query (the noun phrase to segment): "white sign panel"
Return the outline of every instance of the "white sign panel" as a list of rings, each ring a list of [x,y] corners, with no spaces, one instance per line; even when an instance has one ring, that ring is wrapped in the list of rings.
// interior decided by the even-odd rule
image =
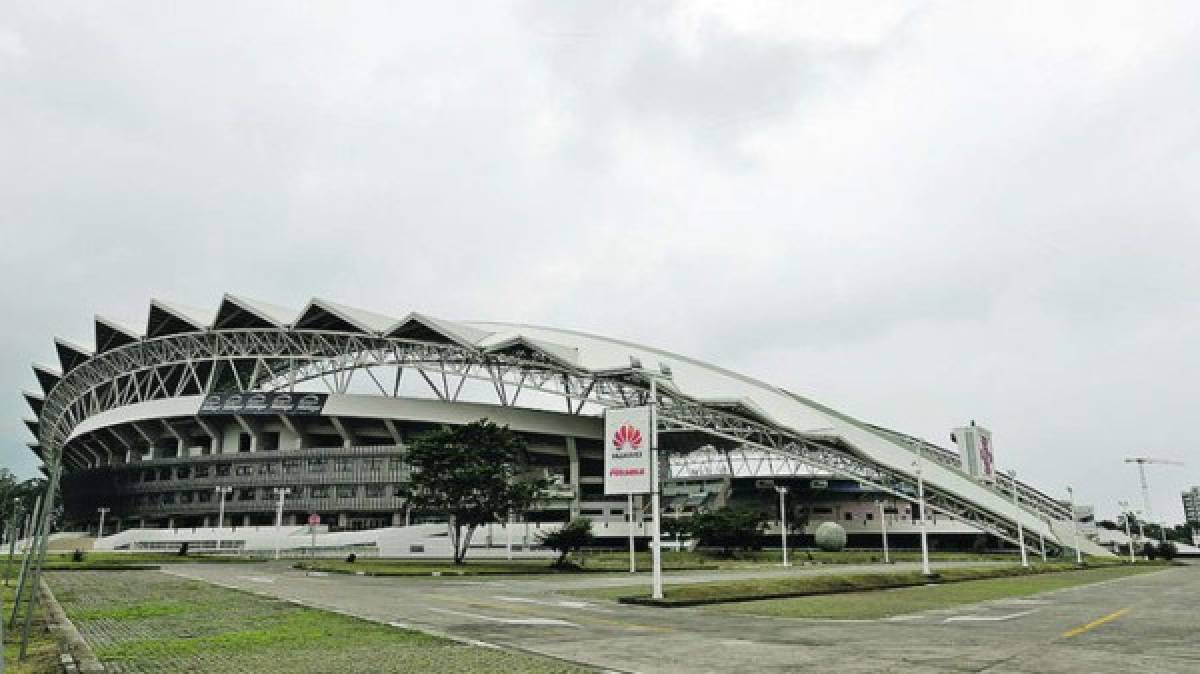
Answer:
[[[652,489],[652,460],[651,451],[652,411],[649,406],[631,408],[607,409],[605,413],[605,440],[604,491],[606,495],[651,493]]]
[[[995,482],[995,466],[991,432],[987,429],[979,426],[973,425],[954,429],[954,437],[959,447],[963,470],[976,479],[990,483]]]

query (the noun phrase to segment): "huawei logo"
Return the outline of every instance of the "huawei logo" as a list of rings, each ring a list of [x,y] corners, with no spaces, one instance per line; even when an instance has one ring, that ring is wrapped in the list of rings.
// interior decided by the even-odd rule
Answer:
[[[629,424],[624,424],[617,430],[612,439],[613,446],[618,450],[633,449],[639,449],[642,443],[642,434],[638,429]]]

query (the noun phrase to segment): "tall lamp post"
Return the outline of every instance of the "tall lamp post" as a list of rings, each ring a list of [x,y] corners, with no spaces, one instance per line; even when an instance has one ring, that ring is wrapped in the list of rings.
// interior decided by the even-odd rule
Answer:
[[[1122,500],[1117,503],[1122,510],[1125,531],[1129,548],[1130,564],[1136,563],[1133,541],[1130,530],[1130,513],[1129,502]]]
[[[780,520],[782,543],[782,567],[789,567],[787,537],[788,532],[786,514],[786,496],[788,492],[788,487],[784,486],[776,486],[775,489],[778,492],[780,500]]]
[[[881,527],[883,560],[885,564],[890,564],[886,522],[885,504],[883,500],[876,499],[875,504],[879,509]]]
[[[283,511],[285,498],[291,493],[291,489],[286,487],[277,487],[272,490],[278,497],[276,516],[276,532],[275,555],[276,560],[280,560],[281,532]]]
[[[1078,517],[1075,505],[1074,493],[1072,487],[1067,486],[1068,495],[1069,495],[1070,508],[1073,526],[1073,539],[1076,555],[1076,564],[1082,566],[1083,562],[1082,553],[1079,544],[1079,534]]]
[[[922,571],[923,575],[928,576],[932,575],[929,562],[926,513],[922,469],[922,448],[918,444],[918,459],[912,463],[917,478],[918,488],[918,502],[920,535],[920,539],[922,554]]]
[[[232,492],[233,488],[230,486],[218,486],[213,487],[219,502],[219,512],[216,537],[216,552],[220,553],[223,535],[222,531],[225,506],[225,501],[226,495]]]
[[[97,510],[100,516],[98,525],[97,540],[103,537],[105,516],[111,509],[107,507],[99,507]]]
[[[636,566],[635,545],[633,495],[631,493],[627,495],[627,518],[628,539],[630,566],[630,573],[636,573]],[[639,512],[638,519],[642,518]]]
[[[1017,487],[1016,470],[1008,470],[1011,482],[1013,503],[1017,510],[1016,516],[1021,563],[1021,567],[1028,567],[1029,565],[1024,539],[1023,526],[1021,519],[1020,507]]]

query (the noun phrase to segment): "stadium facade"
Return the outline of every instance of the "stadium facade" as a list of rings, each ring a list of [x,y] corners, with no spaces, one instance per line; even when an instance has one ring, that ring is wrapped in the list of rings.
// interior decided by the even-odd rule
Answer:
[[[298,311],[227,294],[213,312],[152,300],[143,331],[96,316],[94,349],[56,338],[60,367],[33,365],[42,393],[24,392],[35,417],[25,420],[49,474],[60,464],[65,525],[94,528],[97,508],[110,509],[105,532],[210,529],[222,515],[226,526],[274,525],[279,487],[288,489],[282,508],[285,525],[303,524],[315,512],[332,531],[377,530],[438,520],[438,516],[404,500],[406,442],[424,430],[486,418],[513,428],[528,440],[530,469],[550,478],[553,485],[521,520],[538,525],[591,516],[601,536],[646,535],[648,498],[636,497],[630,514],[625,497],[603,494],[603,410],[648,403],[653,379],[666,475],[665,516],[681,516],[730,503],[757,503],[774,513],[775,486],[789,485],[791,519],[813,528],[824,520],[839,520],[853,536],[877,534],[882,519],[895,534],[915,533],[918,471],[928,503],[926,526],[948,536],[988,534],[994,541],[1016,541],[1018,522],[1031,544],[1060,549],[1072,545],[1071,513],[1066,504],[991,468],[990,444],[983,447],[989,474],[979,476],[957,452],[858,420],[790,392],[703,362],[647,346],[561,329],[505,323],[450,321],[415,312],[398,318],[317,299]]]

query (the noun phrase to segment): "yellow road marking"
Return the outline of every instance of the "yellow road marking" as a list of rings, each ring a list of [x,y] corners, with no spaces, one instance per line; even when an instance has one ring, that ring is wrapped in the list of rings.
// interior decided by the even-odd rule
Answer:
[[[1062,638],[1071,638],[1114,620],[1120,617],[1130,611],[1130,607],[1126,607],[1081,626],[1068,631],[1062,634]]]

